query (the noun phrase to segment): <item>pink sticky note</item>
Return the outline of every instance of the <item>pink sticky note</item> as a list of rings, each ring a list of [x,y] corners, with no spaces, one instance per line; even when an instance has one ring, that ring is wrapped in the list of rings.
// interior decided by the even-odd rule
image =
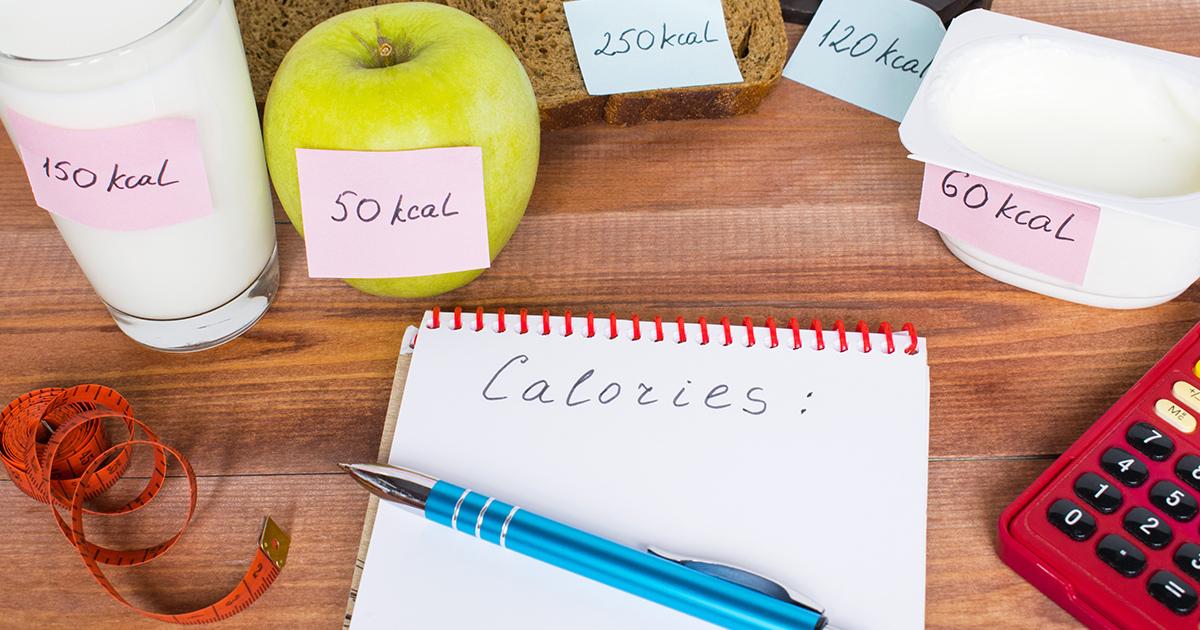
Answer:
[[[1038,272],[1081,285],[1086,275],[1101,211],[1097,206],[987,179],[926,163],[918,220],[923,223],[987,252]]]
[[[309,272],[310,277],[359,278],[387,278],[416,276],[488,268],[490,263],[482,166],[482,151],[478,146],[378,152],[296,149],[302,211]]]
[[[194,120],[182,118],[163,118],[120,127],[93,129],[68,129],[42,123],[8,109],[5,116],[9,132],[20,153],[37,204],[47,211],[89,226],[120,231],[142,230],[176,224],[212,214],[213,208],[206,172]]]

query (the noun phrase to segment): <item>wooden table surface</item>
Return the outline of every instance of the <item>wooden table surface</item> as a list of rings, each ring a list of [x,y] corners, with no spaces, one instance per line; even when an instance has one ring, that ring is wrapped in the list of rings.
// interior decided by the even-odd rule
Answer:
[[[0,142],[0,393],[4,402],[34,387],[96,382],[113,386],[132,400],[138,415],[187,454],[201,477],[198,515],[176,551],[147,567],[111,570],[115,582],[139,603],[174,610],[205,604],[237,582],[252,551],[261,516],[269,513],[293,534],[290,561],[273,591],[223,627],[339,628],[368,497],[336,470],[334,462],[372,460],[376,455],[395,357],[404,330],[433,304],[496,307],[716,317],[730,315],[913,321],[928,339],[932,381],[926,623],[936,628],[1074,627],[1074,620],[1005,567],[993,552],[997,514],[1200,317],[1200,287],[1161,307],[1124,313],[1079,306],[1015,289],[973,272],[950,254],[933,231],[915,222],[922,166],[907,159],[894,123],[784,79],[757,113],[730,120],[657,123],[622,129],[597,125],[545,134],[538,184],[523,224],[491,269],[471,285],[435,300],[401,301],[367,297],[339,281],[307,279],[302,242],[280,213],[278,230],[282,278],[278,302],[250,333],[219,349],[192,355],[169,355],[143,349],[117,331],[45,213],[36,207],[10,143]],[[120,609],[94,584],[44,506],[29,499],[6,479],[0,481],[1,553],[0,626],[115,628],[154,624]],[[1188,54],[1200,55],[1200,0],[995,0],[998,11]],[[185,490],[169,482],[166,500],[139,517],[89,520],[99,542],[146,543],[165,538],[178,521]]]

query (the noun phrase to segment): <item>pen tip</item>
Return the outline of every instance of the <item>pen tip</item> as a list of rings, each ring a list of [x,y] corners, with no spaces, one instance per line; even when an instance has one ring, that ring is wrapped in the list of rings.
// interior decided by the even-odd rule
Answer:
[[[343,463],[339,463],[336,465],[344,471],[348,473],[352,472],[352,466],[349,464]]]

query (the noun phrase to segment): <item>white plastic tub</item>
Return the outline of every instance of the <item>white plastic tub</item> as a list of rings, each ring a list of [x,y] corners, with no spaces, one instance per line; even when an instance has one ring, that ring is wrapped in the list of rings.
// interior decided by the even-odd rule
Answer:
[[[992,180],[1100,207],[1099,222],[1083,282],[1077,283],[1030,269],[942,232],[943,239],[954,254],[978,271],[1015,286],[1075,302],[1111,308],[1139,308],[1163,303],[1180,294],[1200,277],[1200,59],[1126,43],[977,9],[955,19],[901,126],[900,137],[915,159]]]

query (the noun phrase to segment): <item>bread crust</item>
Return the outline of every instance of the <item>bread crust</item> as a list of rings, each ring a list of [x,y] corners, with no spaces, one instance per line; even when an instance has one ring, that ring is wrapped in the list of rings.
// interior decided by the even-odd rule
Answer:
[[[559,129],[582,125],[604,119],[604,113],[608,96],[590,96],[586,98],[567,102],[552,106],[547,106],[539,103],[539,110],[542,129],[547,130]]]
[[[738,84],[726,86],[705,86],[672,91],[656,91],[615,95],[609,97],[604,109],[604,120],[611,124],[626,126],[648,121],[717,118],[724,118],[745,114],[754,111],[778,81],[776,77],[769,82],[755,84]]]

